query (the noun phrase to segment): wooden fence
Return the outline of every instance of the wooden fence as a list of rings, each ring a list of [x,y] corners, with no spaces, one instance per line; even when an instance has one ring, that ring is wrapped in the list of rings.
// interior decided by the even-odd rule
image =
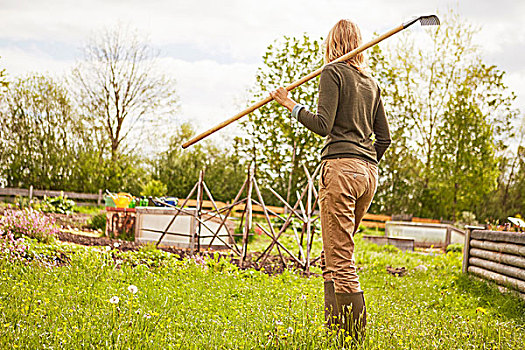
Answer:
[[[103,200],[103,194],[101,189],[98,194],[86,193],[71,192],[54,190],[41,190],[35,189],[31,185],[29,189],[17,188],[0,188],[0,196],[3,197],[19,196],[24,197],[29,197],[30,201],[34,197],[56,197],[62,195],[62,194],[66,196],[71,199],[78,200],[78,199],[83,200],[96,201],[97,205],[100,206]]]
[[[491,231],[481,230],[469,230],[465,236],[465,243],[462,269],[464,273],[468,273],[486,280],[490,280],[501,286],[518,291],[521,297],[525,300],[525,234],[517,232]]]
[[[99,190],[99,194],[74,192],[54,190],[42,190],[34,189],[32,185],[29,189],[19,188],[0,188],[0,197],[10,197],[14,196],[29,197],[30,201],[34,197],[56,197],[62,194],[71,199],[80,200],[96,201],[98,206],[102,205],[104,199],[102,190]],[[379,228],[384,229],[386,222],[392,220],[392,216],[366,213],[360,225],[370,228]],[[285,207],[270,206],[266,206],[271,216],[285,214]],[[260,205],[252,205],[253,216],[264,218],[263,209]],[[412,222],[431,223],[439,223],[439,220],[420,218],[415,217],[410,219]],[[210,210],[214,210],[213,203],[209,200],[202,200],[202,209]],[[234,206],[232,213],[234,214],[243,212],[245,208],[245,203]],[[197,199],[188,199],[185,207],[196,207]],[[214,201],[218,209],[226,207],[230,204],[224,202]],[[77,203],[79,205],[92,203]]]

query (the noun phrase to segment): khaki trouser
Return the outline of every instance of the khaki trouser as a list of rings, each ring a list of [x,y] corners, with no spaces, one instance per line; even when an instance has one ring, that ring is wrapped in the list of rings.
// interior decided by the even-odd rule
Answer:
[[[376,165],[357,158],[324,159],[319,182],[319,200],[321,212],[321,219],[323,246],[323,251],[321,257],[321,262],[324,280],[329,281],[333,280],[336,293],[353,293],[361,291],[355,264],[354,253],[354,234],[357,230],[360,222],[370,205],[376,190],[378,169]]]

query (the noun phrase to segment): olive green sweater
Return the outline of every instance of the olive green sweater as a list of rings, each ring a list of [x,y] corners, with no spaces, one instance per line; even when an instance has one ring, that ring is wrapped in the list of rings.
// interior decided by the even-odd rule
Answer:
[[[352,157],[359,158],[377,164],[382,157],[391,142],[388,124],[380,94],[380,89],[372,78],[360,72],[356,68],[345,63],[341,62],[329,64],[324,68],[320,76],[318,110],[316,115],[305,108],[298,109],[297,118],[305,127],[322,136],[326,136],[326,141],[321,153],[321,159]]]

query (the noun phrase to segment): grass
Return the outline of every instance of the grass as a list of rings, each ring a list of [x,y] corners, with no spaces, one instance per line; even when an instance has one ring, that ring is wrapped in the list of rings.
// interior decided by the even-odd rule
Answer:
[[[0,259],[0,348],[61,348],[74,349],[93,348],[116,349],[253,349],[266,348],[289,349],[337,349],[333,336],[326,333],[323,327],[322,302],[322,279],[318,277],[305,278],[291,271],[274,277],[254,270],[240,270],[223,260],[178,259],[174,256],[148,247],[138,252],[120,252],[66,245],[43,245],[32,243],[30,249],[34,262]],[[361,349],[523,349],[525,336],[525,304],[511,295],[502,295],[495,288],[460,274],[461,254],[453,252],[445,255],[426,255],[415,253],[402,253],[390,246],[379,247],[358,239],[357,261],[361,269],[360,276],[366,295],[369,318],[367,338]],[[43,261],[62,252],[71,258],[70,264],[55,266]],[[403,277],[393,277],[384,270],[387,265],[407,267],[411,272]],[[130,284],[139,287],[136,295],[127,290]],[[116,305],[108,302],[114,295],[120,299]],[[429,269],[415,270],[417,265],[424,265]]]

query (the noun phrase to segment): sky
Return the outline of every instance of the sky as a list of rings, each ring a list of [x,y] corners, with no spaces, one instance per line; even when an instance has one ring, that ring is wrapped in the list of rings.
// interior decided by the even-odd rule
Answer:
[[[191,1],[171,0],[96,0],[84,1],[62,0],[0,0],[0,68],[6,68],[10,78],[33,72],[44,73],[59,77],[67,73],[82,56],[82,48],[89,38],[102,30],[122,24],[136,29],[140,34],[148,37],[154,47],[160,50],[160,64],[164,72],[176,79],[176,92],[180,99],[180,109],[175,117],[178,122],[191,121],[198,131],[202,131],[230,117],[246,107],[247,90],[254,85],[254,79],[257,68],[262,65],[262,57],[268,45],[283,36],[300,36],[305,33],[314,38],[325,36],[330,28],[341,18],[350,18],[360,26],[365,41],[372,39],[374,32],[385,32],[413,16],[446,11],[452,7],[466,20],[480,27],[481,31],[476,39],[487,62],[507,72],[505,82],[517,95],[516,107],[525,112],[525,31],[525,0],[466,0],[462,1],[414,0],[269,0],[262,1],[246,0],[195,0]],[[236,127],[229,127],[214,137],[236,134],[240,132]]]

